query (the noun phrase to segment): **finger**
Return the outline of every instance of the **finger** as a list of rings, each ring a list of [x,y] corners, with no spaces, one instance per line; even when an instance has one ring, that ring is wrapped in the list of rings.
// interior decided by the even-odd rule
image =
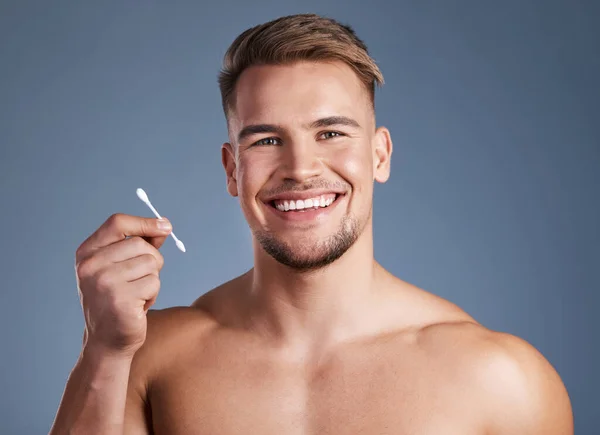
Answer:
[[[145,254],[125,260],[115,264],[114,266],[117,270],[116,273],[124,280],[128,282],[134,281],[149,275],[159,276],[158,262],[154,256],[150,254]]]
[[[159,227],[160,220],[153,218],[148,218],[124,214],[120,213],[116,213],[111,216],[91,235],[84,241],[77,251],[77,258],[81,259],[86,257],[98,249],[123,240],[130,236],[159,237],[168,235],[171,231],[170,222],[166,218],[164,219],[169,227],[166,229]]]
[[[96,256],[100,268],[111,263],[117,263],[146,254],[150,254],[154,256],[159,267],[160,271],[164,264],[164,257],[157,249],[141,237],[137,236],[131,237],[98,250]]]
[[[160,287],[160,280],[157,276],[153,274],[149,274],[131,282],[128,284],[131,294],[140,299],[147,301],[151,300],[155,300],[158,294]]]
[[[164,243],[168,236],[160,236],[158,237],[144,237],[143,239],[157,249],[159,249]]]

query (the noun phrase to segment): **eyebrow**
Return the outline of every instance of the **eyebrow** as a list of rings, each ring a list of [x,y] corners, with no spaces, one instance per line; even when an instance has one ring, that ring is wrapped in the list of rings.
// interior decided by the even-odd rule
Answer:
[[[271,124],[259,124],[255,125],[249,125],[245,127],[239,132],[238,137],[238,143],[249,136],[256,134],[267,133],[276,133],[280,135],[282,134],[283,130],[280,126],[275,125]]]
[[[344,116],[333,116],[329,117],[323,118],[314,121],[310,126],[311,129],[318,128],[334,126],[338,125],[343,126],[347,126],[351,127],[360,128],[359,123],[355,120],[351,118]]]
[[[304,128],[311,129],[336,126],[345,126],[357,128],[360,128],[360,124],[354,119],[344,116],[331,116],[316,120]],[[281,126],[272,124],[255,124],[253,125],[249,125],[243,128],[238,135],[238,142],[239,142],[251,135],[265,133],[275,133],[281,135],[284,130]]]

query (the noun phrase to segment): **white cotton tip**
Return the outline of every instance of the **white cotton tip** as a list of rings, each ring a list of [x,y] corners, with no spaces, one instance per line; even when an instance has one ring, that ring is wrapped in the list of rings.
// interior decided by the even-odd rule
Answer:
[[[149,199],[146,193],[142,188],[138,188],[137,190],[136,188],[136,193],[140,200],[141,200],[146,203],[150,202],[149,201]]]
[[[153,206],[150,202],[148,196],[142,188],[136,189],[136,193],[139,199],[143,201],[152,211],[159,220],[161,217],[157,210]],[[184,244],[177,238],[173,232],[170,232],[170,234],[175,241],[177,248],[181,251],[185,253],[186,251]]]

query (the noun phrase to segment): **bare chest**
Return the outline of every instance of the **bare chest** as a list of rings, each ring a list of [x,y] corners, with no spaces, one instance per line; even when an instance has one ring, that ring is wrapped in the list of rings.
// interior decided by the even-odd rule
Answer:
[[[483,434],[480,418],[470,405],[471,399],[444,378],[434,366],[417,361],[398,363],[385,360],[378,356],[365,355],[357,358],[334,361],[318,371],[309,373],[302,367],[241,358],[237,360],[228,358],[208,364],[197,365],[189,363],[176,367],[153,385],[150,396],[154,431],[157,435],[168,434],[257,434],[274,435],[373,434],[424,435]]]

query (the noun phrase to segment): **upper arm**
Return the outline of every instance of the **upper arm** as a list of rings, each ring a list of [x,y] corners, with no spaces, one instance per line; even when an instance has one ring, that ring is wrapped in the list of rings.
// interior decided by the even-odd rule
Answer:
[[[123,435],[148,435],[152,434],[152,426],[149,405],[146,400],[130,381],[128,388],[125,412],[124,421],[124,426]]]
[[[153,433],[152,415],[150,406],[149,389],[149,385],[156,375],[156,362],[158,358],[157,350],[160,346],[162,337],[161,332],[163,328],[157,327],[156,322],[161,319],[156,314],[156,310],[149,310],[147,316],[147,330],[145,343],[141,347],[136,353],[132,361],[128,384],[124,421],[124,435],[149,435]]]
[[[571,403],[566,389],[557,372],[541,353],[525,341],[512,335],[496,333],[488,354],[485,372],[486,401],[489,405],[492,434],[497,435],[521,434],[572,435],[574,430]]]
[[[152,425],[149,400],[148,402],[145,374],[143,368],[140,363],[140,359],[137,353],[133,361],[129,378],[124,419],[124,435],[147,435],[152,434]]]

